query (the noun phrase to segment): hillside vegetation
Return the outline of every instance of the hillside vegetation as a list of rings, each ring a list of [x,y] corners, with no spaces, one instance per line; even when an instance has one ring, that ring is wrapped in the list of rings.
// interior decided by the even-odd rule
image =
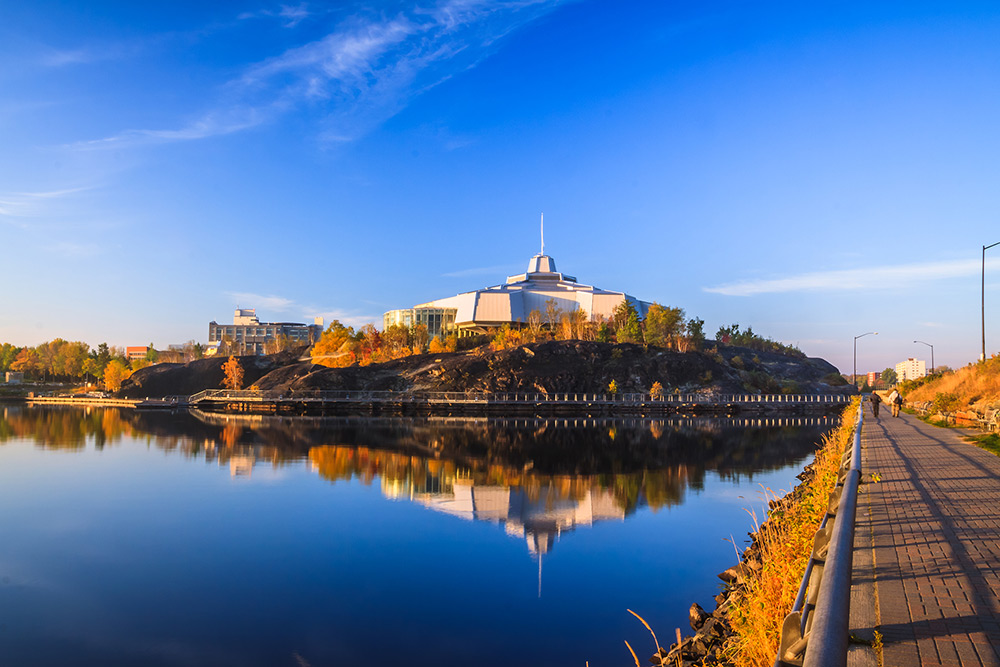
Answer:
[[[984,362],[972,364],[956,370],[930,376],[914,381],[906,381],[900,385],[901,391],[908,402],[932,402],[939,411],[972,410],[979,412],[1000,408],[1000,355],[995,355]]]
[[[335,368],[313,363],[307,353],[236,358],[245,371],[242,386],[267,391],[356,390],[616,393],[621,392],[650,393],[657,384],[660,391],[672,393],[850,393],[851,389],[829,362],[783,351],[767,351],[713,343],[704,350],[683,352],[650,346],[573,340],[523,344],[511,349],[493,350],[489,345],[463,352],[412,355],[391,361]],[[216,357],[184,364],[160,364],[137,371],[123,384],[121,394],[128,397],[149,397],[191,393],[224,385],[223,358]]]

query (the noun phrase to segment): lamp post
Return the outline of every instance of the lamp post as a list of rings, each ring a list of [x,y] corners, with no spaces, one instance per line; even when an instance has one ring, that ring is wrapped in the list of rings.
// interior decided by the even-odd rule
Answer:
[[[863,334],[855,336],[854,339],[854,362],[853,377],[856,388],[857,388],[857,376],[856,372],[857,350],[857,340],[862,337],[869,335],[878,335],[878,332],[868,332]]]
[[[1000,241],[988,246],[982,246],[982,275],[981,292],[982,334],[982,350],[981,361],[986,361],[985,328],[985,252],[986,250],[995,246],[1000,245]]]
[[[920,343],[929,346],[931,349],[932,363],[931,374],[934,375],[934,346],[931,344],[924,342],[925,341],[914,340],[913,343]]]

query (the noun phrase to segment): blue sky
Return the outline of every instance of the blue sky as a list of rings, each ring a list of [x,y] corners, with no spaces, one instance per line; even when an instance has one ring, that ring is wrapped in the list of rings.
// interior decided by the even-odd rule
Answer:
[[[546,214],[546,251],[583,282],[671,305],[703,318],[709,333],[734,321],[851,370],[854,335],[879,330],[859,342],[858,370],[882,369],[910,356],[929,357],[916,338],[934,344],[936,364],[963,365],[979,356],[981,247],[1000,240],[1000,9],[993,3],[772,3],[472,1],[348,3],[0,3],[0,341],[34,345],[52,338],[159,346],[207,337],[208,320],[229,321],[235,306],[256,307],[262,320],[309,321],[316,314],[350,323],[380,322],[382,312],[496,283],[521,270],[538,248],[538,215]],[[1000,245],[987,253],[987,350],[1000,351]]]

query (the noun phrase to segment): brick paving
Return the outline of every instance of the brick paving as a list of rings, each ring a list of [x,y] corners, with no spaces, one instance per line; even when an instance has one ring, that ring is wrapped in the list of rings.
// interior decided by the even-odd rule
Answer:
[[[959,431],[931,426],[907,414],[894,419],[886,408],[876,421],[867,408],[861,437],[864,453],[863,472],[880,474],[881,482],[864,485],[858,515],[856,545],[864,542],[873,554],[879,631],[883,634],[885,666],[928,665],[968,666],[985,665],[1000,667],[1000,458],[963,441]]]

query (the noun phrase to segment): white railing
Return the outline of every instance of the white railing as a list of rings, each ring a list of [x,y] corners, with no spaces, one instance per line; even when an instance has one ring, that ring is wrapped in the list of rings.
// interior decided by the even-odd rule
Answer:
[[[542,403],[591,404],[690,404],[713,405],[744,404],[820,404],[839,405],[848,403],[851,398],[838,394],[736,394],[714,395],[690,394],[666,394],[658,397],[647,393],[622,393],[614,394],[558,392],[549,393],[527,392],[406,392],[363,390],[355,391],[343,390],[329,391],[315,390],[263,391],[218,389],[199,392],[189,397],[188,402],[235,400],[249,402],[353,402],[434,403],[537,404]]]

